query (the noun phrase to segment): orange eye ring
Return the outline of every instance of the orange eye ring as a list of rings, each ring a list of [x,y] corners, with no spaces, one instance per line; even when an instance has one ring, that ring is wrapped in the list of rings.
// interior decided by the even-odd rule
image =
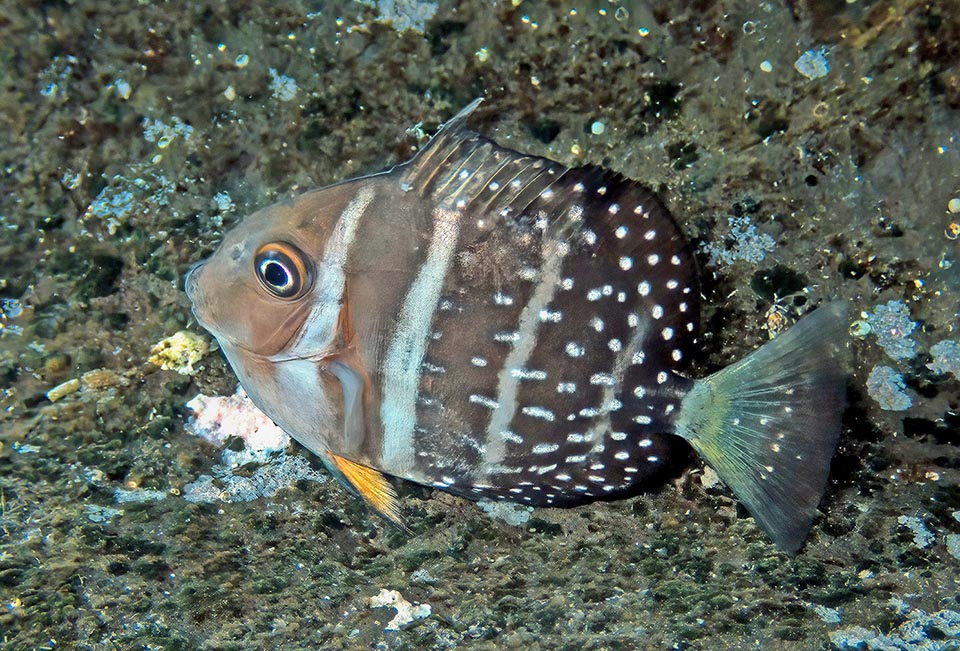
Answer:
[[[261,286],[274,297],[292,300],[300,297],[310,288],[311,278],[306,256],[294,245],[284,242],[272,242],[263,245],[257,250],[254,259],[254,269]]]

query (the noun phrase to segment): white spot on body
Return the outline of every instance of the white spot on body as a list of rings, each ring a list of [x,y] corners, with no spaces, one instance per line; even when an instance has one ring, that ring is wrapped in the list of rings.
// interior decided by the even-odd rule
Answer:
[[[519,275],[521,279],[528,281],[535,281],[538,277],[539,273],[536,268],[530,267],[525,267],[520,270]]]
[[[488,363],[486,359],[478,356],[471,358],[471,364],[477,367],[486,367]]]
[[[528,416],[548,421],[555,421],[555,416],[551,410],[538,406],[528,406],[521,409],[522,413]]]
[[[531,451],[534,454],[542,455],[543,454],[549,454],[555,452],[559,449],[559,445],[554,443],[542,443],[534,446]]]
[[[469,397],[469,401],[472,403],[481,405],[490,409],[495,409],[499,407],[499,403],[495,400],[486,396],[481,395],[477,394],[471,394]]]
[[[511,369],[510,373],[512,377],[521,380],[532,380],[541,381],[547,379],[547,374],[545,371],[537,369],[524,369]]]
[[[633,261],[631,257],[626,256],[622,256],[619,260],[619,265],[622,270],[626,271],[631,269],[633,265]]]
[[[606,373],[595,373],[590,378],[590,382],[592,385],[607,386],[613,386],[616,382],[615,378],[611,375]]]
[[[619,239],[625,238],[628,233],[627,227],[620,225],[615,231],[615,236]]]
[[[511,443],[520,444],[524,442],[524,439],[519,435],[509,430],[505,430],[500,432],[500,436],[506,441]]]
[[[585,352],[584,348],[574,342],[568,342],[565,347],[565,351],[567,355],[574,358],[583,356]]]

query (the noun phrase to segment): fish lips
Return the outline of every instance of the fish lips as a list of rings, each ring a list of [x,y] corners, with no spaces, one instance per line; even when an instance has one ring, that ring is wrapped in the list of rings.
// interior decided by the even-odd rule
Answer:
[[[191,266],[184,276],[184,289],[191,303],[191,309],[194,316],[202,326],[209,329],[204,319],[201,314],[201,308],[203,303],[202,298],[203,293],[200,287],[200,272],[207,261],[201,260]]]

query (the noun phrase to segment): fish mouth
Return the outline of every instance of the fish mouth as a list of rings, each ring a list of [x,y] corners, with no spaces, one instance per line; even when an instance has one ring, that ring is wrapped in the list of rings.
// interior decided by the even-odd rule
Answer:
[[[196,302],[195,298],[198,294],[198,278],[195,272],[207,262],[203,260],[193,264],[189,269],[184,276],[184,290],[191,302],[196,306]]]
[[[200,325],[207,328],[206,322],[200,313],[202,291],[199,285],[199,275],[197,271],[202,268],[206,261],[205,259],[192,265],[184,276],[184,290],[188,297],[191,303],[191,311]]]

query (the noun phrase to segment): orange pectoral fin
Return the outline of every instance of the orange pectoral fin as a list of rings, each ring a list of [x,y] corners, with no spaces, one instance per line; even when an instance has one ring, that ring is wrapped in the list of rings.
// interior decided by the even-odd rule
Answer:
[[[329,457],[337,469],[364,500],[382,516],[405,531],[410,531],[403,521],[400,512],[397,496],[392,486],[381,473],[371,468],[356,463],[328,452]]]

